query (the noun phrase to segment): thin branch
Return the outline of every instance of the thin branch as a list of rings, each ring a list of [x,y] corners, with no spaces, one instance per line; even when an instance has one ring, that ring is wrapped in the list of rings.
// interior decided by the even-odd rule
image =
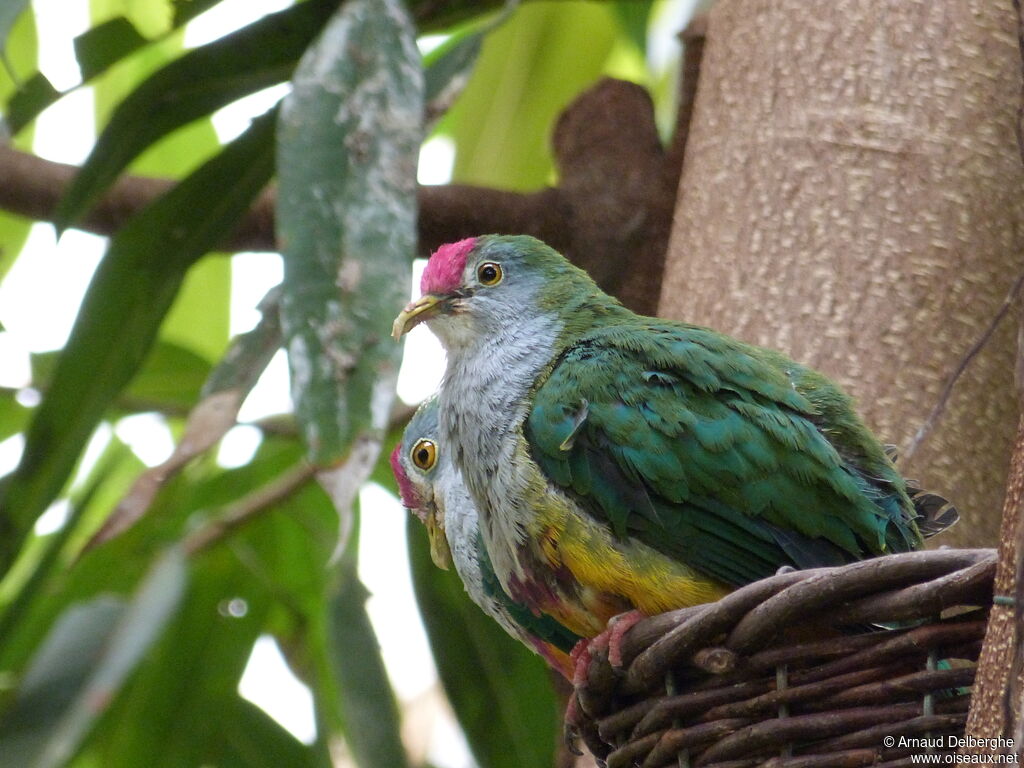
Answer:
[[[903,461],[908,463],[922,442],[931,432],[945,410],[957,382],[973,360],[985,346],[1011,307],[1024,285],[1024,273],[1020,273],[998,310],[980,336],[960,361],[946,383],[937,401],[926,419],[919,429],[903,454]]]
[[[527,194],[464,185],[419,186],[418,199],[420,210],[420,250],[425,253],[446,242],[487,232],[532,234],[557,246],[566,244],[565,206],[560,203],[558,189],[547,189]],[[52,161],[0,144],[0,209],[40,221],[52,221],[57,205],[70,181],[79,170],[76,166]],[[126,175],[121,177],[76,225],[79,229],[106,236],[114,234],[137,212],[172,188],[176,182],[166,179]],[[274,228],[275,189],[269,188],[259,196],[235,230],[220,246],[227,252],[277,250]]]
[[[241,526],[258,517],[278,502],[282,501],[300,489],[314,478],[317,471],[315,467],[305,462],[301,462],[263,486],[259,487],[230,506],[219,516],[209,521],[186,537],[182,545],[186,554],[191,556],[217,543]]]

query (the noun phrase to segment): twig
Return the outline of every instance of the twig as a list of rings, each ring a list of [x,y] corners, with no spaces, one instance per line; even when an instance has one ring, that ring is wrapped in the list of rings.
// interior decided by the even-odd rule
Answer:
[[[182,546],[185,553],[191,556],[217,543],[239,527],[258,517],[275,504],[285,499],[309,482],[316,474],[316,467],[302,461],[266,484],[256,489],[225,509],[223,513],[189,534],[184,540]]]
[[[304,460],[265,485],[254,490],[229,507],[220,515],[189,534],[182,543],[186,554],[192,555],[209,547],[221,540],[242,525],[257,517],[276,503],[286,498],[312,480],[319,470]],[[389,430],[405,424],[414,412],[416,407],[395,403],[389,421]]]
[[[987,327],[961,360],[947,381],[937,401],[926,419],[917,432],[904,452],[902,458],[904,463],[909,462],[925,438],[931,433],[947,406],[953,390],[957,382],[973,360],[984,347],[1008,312],[1024,284],[1024,271],[1017,278]]]

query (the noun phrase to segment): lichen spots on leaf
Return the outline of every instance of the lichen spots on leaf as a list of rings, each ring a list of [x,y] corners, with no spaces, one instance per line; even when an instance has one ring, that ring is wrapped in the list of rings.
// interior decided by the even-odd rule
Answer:
[[[447,293],[455,289],[460,285],[462,276],[468,256],[475,246],[477,238],[467,238],[456,242],[443,245],[438,248],[430,258],[422,275],[420,288],[423,294],[434,293]]]

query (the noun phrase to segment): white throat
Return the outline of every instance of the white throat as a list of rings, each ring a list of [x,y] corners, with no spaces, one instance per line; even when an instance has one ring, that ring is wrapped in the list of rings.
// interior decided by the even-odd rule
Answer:
[[[530,511],[519,504],[529,479],[527,457],[515,455],[522,444],[522,427],[529,410],[527,399],[540,373],[550,364],[562,324],[550,315],[524,317],[494,334],[475,337],[473,345],[449,345],[447,366],[440,392],[440,422],[442,435],[478,509],[481,528],[499,578],[516,569],[513,556],[514,548],[526,538],[525,523]]]

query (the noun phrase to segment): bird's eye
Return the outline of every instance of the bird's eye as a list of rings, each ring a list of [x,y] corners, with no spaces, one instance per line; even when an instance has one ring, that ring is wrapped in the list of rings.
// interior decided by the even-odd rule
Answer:
[[[492,262],[485,262],[478,267],[477,276],[480,283],[485,286],[494,286],[501,282],[503,277],[503,273],[500,265]]]
[[[419,439],[413,447],[411,453],[411,458],[414,464],[420,469],[426,471],[432,469],[436,462],[437,455],[435,442],[427,439]]]

